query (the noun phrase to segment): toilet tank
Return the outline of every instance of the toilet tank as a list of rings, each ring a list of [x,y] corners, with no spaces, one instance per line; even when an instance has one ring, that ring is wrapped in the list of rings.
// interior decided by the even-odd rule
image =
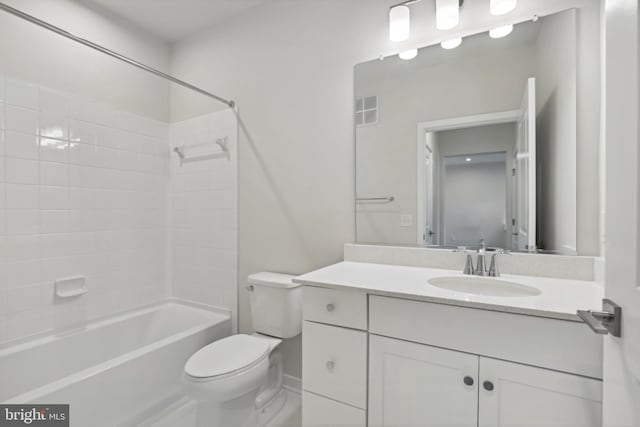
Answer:
[[[286,274],[267,272],[261,272],[250,275],[248,279],[253,326],[256,332],[280,338],[288,338],[293,337],[301,333],[302,323],[302,288],[291,281],[295,276]]]

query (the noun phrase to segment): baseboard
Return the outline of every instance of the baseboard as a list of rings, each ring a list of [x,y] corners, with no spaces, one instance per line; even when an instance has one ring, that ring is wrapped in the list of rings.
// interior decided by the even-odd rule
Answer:
[[[298,393],[301,393],[301,379],[290,375],[285,374],[284,377],[284,386],[287,390]]]

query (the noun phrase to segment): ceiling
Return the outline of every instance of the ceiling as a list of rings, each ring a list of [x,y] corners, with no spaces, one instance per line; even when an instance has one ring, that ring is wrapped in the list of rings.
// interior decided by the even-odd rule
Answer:
[[[205,29],[210,28],[264,2],[266,0],[82,0],[87,4],[107,11],[124,19],[150,33],[168,42],[174,42]]]

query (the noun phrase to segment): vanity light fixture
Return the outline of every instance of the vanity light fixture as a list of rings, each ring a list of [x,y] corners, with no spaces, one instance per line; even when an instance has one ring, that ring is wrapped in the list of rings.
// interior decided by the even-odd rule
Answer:
[[[461,45],[462,41],[462,38],[458,37],[459,38],[455,38],[448,40],[442,42],[441,45],[442,48],[448,50],[454,49]]]
[[[489,34],[491,38],[496,39],[504,37],[510,34],[513,30],[513,25],[506,25],[502,26],[489,30]]]
[[[417,49],[411,49],[399,53],[398,55],[399,57],[400,58],[404,60],[410,60],[416,57],[418,52]]]
[[[515,9],[518,0],[490,0],[490,13],[496,16],[503,15],[508,13]]]
[[[436,0],[436,26],[438,30],[448,30],[457,26],[459,22],[459,18],[460,0]]]
[[[471,162],[472,160],[472,158],[468,157],[466,158],[465,159],[466,162]]]
[[[410,34],[410,10],[408,6],[404,4],[400,4],[391,8],[389,12],[389,37],[392,42],[401,42],[407,40]]]

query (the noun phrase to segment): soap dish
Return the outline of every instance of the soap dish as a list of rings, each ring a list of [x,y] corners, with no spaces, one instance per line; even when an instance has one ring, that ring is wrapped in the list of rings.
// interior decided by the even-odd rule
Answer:
[[[86,287],[86,277],[82,276],[73,276],[55,280],[54,284],[55,294],[58,298],[71,298],[79,296],[84,294],[88,292],[88,289]]]

